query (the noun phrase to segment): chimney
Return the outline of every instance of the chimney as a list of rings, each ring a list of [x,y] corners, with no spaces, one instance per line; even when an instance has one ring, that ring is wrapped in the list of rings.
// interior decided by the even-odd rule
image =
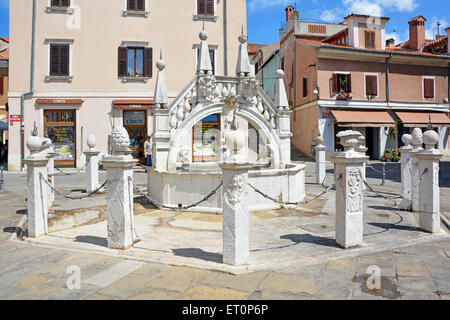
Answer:
[[[393,48],[395,45],[395,39],[391,38],[387,40],[386,41],[386,48]]]
[[[450,54],[450,27],[446,29],[445,30],[447,34],[447,42],[448,54]]]
[[[408,22],[409,24],[409,47],[414,50],[420,50],[424,47],[425,43],[425,22],[427,21],[423,16],[419,16],[412,19]]]
[[[286,14],[286,22],[294,20],[294,8],[293,6],[289,6],[285,8]]]

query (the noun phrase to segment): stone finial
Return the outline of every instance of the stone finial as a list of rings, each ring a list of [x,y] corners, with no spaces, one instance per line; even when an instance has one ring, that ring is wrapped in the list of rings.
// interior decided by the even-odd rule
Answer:
[[[90,150],[93,150],[95,148],[96,142],[96,137],[92,134],[91,133],[88,137],[87,142],[87,144]]]
[[[286,112],[289,108],[289,103],[287,97],[286,91],[283,78],[284,76],[284,71],[280,69],[279,68],[276,72],[277,81],[276,84],[275,93],[275,97],[274,101],[277,107],[281,109],[282,110],[286,110]]]
[[[316,141],[317,145],[321,145],[322,144],[324,140],[322,136],[320,134],[318,137],[317,135]]]
[[[201,73],[212,73],[212,66],[210,57],[208,43],[207,45],[208,33],[204,30],[203,30],[199,33],[199,37],[201,41],[200,48],[200,52],[197,71]]]
[[[344,151],[354,151],[355,147],[358,145],[359,141],[358,139],[361,134],[360,132],[351,130],[345,130],[347,131],[342,131],[337,134],[337,136],[340,140],[340,144],[344,147]]]
[[[244,35],[243,29],[241,34],[238,39],[240,43],[239,48],[237,64],[236,69],[236,73],[238,76],[242,75],[251,74],[252,72],[252,67],[248,54],[248,48],[247,43],[248,39],[247,35]]]
[[[166,62],[163,60],[162,55],[162,51],[161,49],[160,56],[160,60],[157,61],[156,66],[158,69],[155,91],[155,95],[154,99],[155,109],[164,108],[164,106],[168,104],[168,98],[166,85],[165,72],[164,70],[166,66]]]
[[[402,137],[402,141],[405,145],[405,147],[407,147],[411,146],[412,140],[412,135],[408,134],[404,134]]]
[[[43,141],[40,137],[33,135],[27,139],[26,144],[27,147],[30,151],[30,153],[32,156],[38,154],[41,150],[43,145]]]
[[[422,143],[423,143],[422,136],[423,136],[422,131],[420,128],[414,128],[412,134],[412,145],[416,148],[421,147]]]
[[[428,130],[424,133],[423,134],[423,143],[425,144],[425,148],[426,150],[430,150],[434,148],[434,147],[439,141],[439,135],[433,130]]]
[[[114,127],[111,134],[111,145],[114,152],[118,154],[125,154],[130,152],[130,139],[128,133],[124,127],[120,126],[121,127]]]

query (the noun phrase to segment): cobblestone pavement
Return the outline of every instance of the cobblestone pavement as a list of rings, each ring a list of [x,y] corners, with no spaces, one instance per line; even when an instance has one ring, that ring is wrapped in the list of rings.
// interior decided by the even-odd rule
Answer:
[[[24,243],[7,241],[25,212],[25,174],[7,173],[7,192],[0,195],[0,299],[187,299],[234,299],[238,300],[279,299],[292,300],[315,299],[450,299],[450,240],[422,244],[351,258],[330,261],[310,266],[296,265],[281,269],[262,271],[241,275],[235,275],[214,271],[144,262],[100,255],[34,246]],[[369,182],[381,190],[398,193],[399,185],[394,176],[382,187],[378,176],[368,174]],[[66,191],[80,189],[83,184],[83,173],[73,177],[57,177],[57,186],[70,185],[72,189],[65,187]],[[450,203],[450,188],[444,187],[441,192],[443,205],[442,212],[448,214]],[[73,265],[80,268],[81,283],[79,289],[69,289],[73,284]],[[307,178],[307,190],[320,190],[312,184],[314,163],[308,163]],[[145,184],[145,175],[136,173],[138,183]],[[379,269],[381,276],[379,286],[374,276]],[[100,202],[101,196],[90,204]],[[326,181],[333,181],[330,173]],[[67,204],[59,198],[62,207]]]

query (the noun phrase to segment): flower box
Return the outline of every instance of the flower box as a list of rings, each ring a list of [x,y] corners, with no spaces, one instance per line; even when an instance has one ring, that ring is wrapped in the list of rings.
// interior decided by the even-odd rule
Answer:
[[[352,97],[343,97],[338,95],[337,98],[337,100],[352,100]]]

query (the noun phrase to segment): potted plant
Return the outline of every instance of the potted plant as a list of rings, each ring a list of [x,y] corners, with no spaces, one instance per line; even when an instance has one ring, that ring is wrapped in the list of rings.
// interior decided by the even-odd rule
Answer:
[[[347,93],[346,91],[342,90],[338,93],[337,98],[337,100],[351,100],[352,98],[352,97],[351,93]]]
[[[386,162],[390,160],[392,156],[392,149],[388,148],[386,148],[384,154],[384,155],[381,160],[382,161]]]
[[[389,158],[391,162],[398,162],[400,159],[400,154],[398,148],[395,148],[391,153],[390,158]]]

